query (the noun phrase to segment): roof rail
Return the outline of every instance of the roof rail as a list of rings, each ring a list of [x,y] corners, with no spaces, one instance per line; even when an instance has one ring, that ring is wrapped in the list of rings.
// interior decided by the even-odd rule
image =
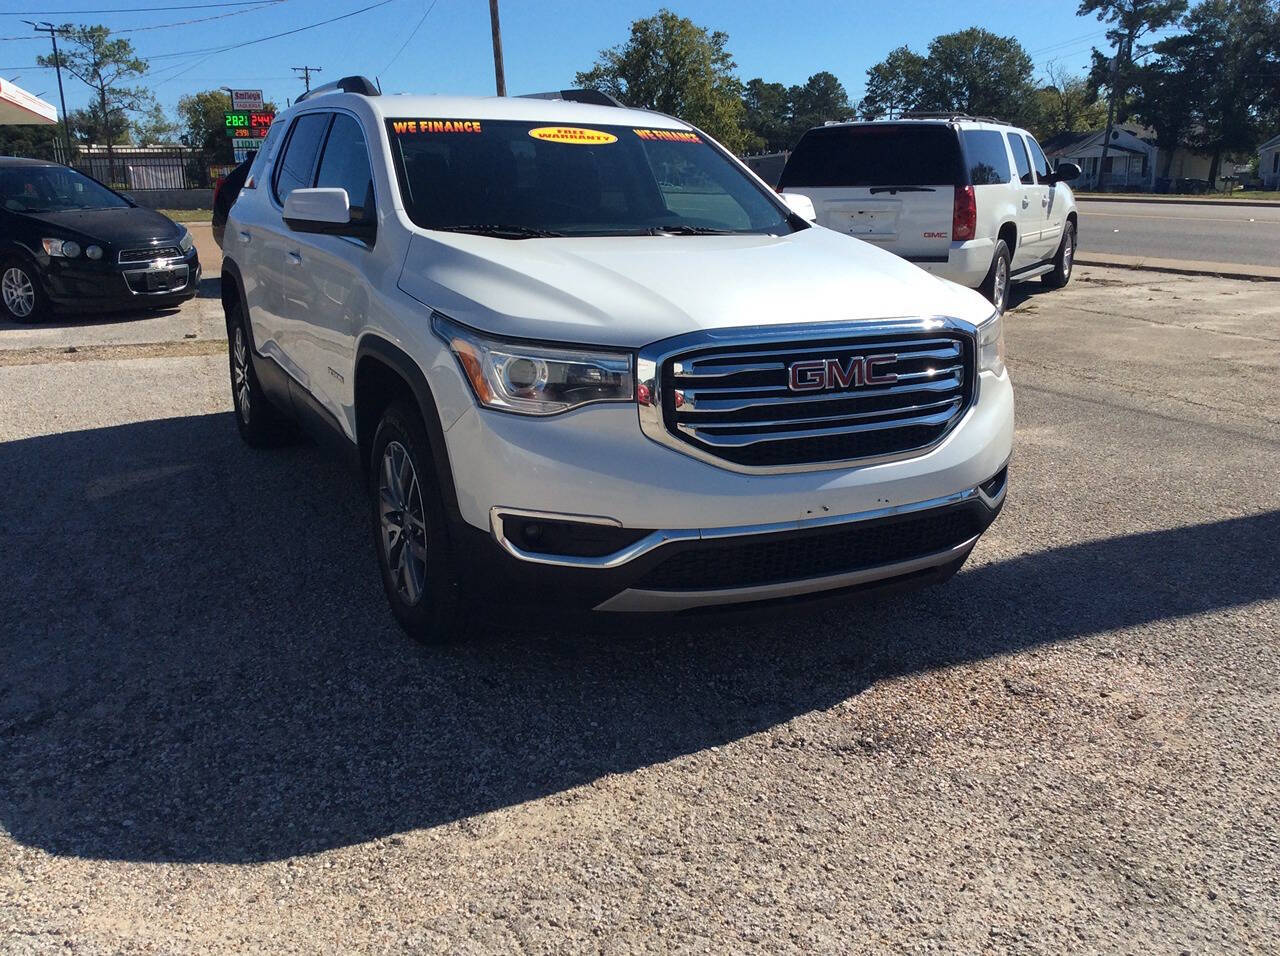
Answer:
[[[1013,125],[1005,121],[994,117],[970,115],[952,111],[906,111],[901,114],[902,119],[945,119],[952,122],[963,121],[988,122],[1003,125]]]
[[[295,104],[319,95],[337,92],[351,93],[367,96],[381,96],[381,91],[374,82],[363,76],[354,75],[345,77],[333,82],[322,85],[306,92],[294,100]]]
[[[534,98],[550,100],[560,100],[585,104],[626,108],[624,104],[615,97],[602,91],[591,89],[568,89],[556,91],[522,94],[519,98]]]

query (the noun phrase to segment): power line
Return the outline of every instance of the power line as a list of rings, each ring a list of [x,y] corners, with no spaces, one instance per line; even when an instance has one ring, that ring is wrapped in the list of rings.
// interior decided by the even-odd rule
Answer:
[[[190,19],[168,23],[138,27],[115,29],[110,29],[110,35],[128,34],[190,25],[242,15],[248,13],[255,13],[267,7],[278,5],[288,0],[258,0],[252,9],[240,9],[204,17]],[[37,39],[29,36],[15,36],[13,37],[0,37],[0,42]],[[71,31],[58,28],[58,33],[65,37],[71,35]]]
[[[170,11],[175,10],[194,10],[210,8],[249,6],[259,4],[263,0],[239,0],[237,2],[198,3],[164,6],[97,9],[79,9],[41,10],[39,15],[60,15],[83,14],[105,15],[118,13]],[[0,16],[25,16],[36,15],[36,11],[24,12],[16,12],[2,11]]]
[[[433,0],[427,8],[415,27],[398,50],[379,73],[385,73],[395,62],[407,47],[423,24],[436,5],[439,0]]]

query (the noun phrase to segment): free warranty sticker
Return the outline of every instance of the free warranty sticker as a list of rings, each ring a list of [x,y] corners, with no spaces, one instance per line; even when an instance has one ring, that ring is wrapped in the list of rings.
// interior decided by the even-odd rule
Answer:
[[[617,142],[617,136],[607,132],[586,128],[553,126],[533,128],[529,132],[529,136],[539,140],[561,143],[581,145],[605,145]]]

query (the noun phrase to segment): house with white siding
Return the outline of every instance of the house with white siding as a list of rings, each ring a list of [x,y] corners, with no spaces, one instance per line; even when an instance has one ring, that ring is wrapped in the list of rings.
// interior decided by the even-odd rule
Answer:
[[[1259,150],[1259,158],[1258,173],[1264,188],[1271,189],[1280,189],[1280,134],[1263,143]]]
[[[1210,156],[1179,147],[1171,153],[1156,146],[1154,133],[1141,127],[1126,125],[1113,128],[1105,162],[1101,157],[1105,130],[1079,134],[1062,134],[1042,144],[1045,153],[1053,162],[1070,161],[1080,166],[1082,173],[1078,188],[1116,191],[1155,191],[1159,180],[1175,181],[1181,179],[1207,180],[1212,162]],[[1219,179],[1234,176],[1234,165],[1224,161],[1220,164]]]

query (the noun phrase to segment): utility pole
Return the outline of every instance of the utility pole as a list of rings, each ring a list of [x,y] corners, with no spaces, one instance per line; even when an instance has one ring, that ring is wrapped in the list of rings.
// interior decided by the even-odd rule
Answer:
[[[72,160],[69,130],[69,122],[66,109],[60,65],[60,60],[56,40],[57,28],[51,23],[45,22],[37,23],[30,21],[22,21],[33,27],[38,32],[47,32],[51,38],[61,106],[64,144],[65,152],[65,161],[69,166]]]
[[[1097,175],[1094,184],[1095,189],[1104,190],[1103,177],[1105,173],[1105,166],[1113,130],[1116,110],[1117,88],[1122,66],[1122,58],[1131,61],[1133,37],[1126,35],[1117,43],[1116,54],[1112,67],[1107,117]]]
[[[503,59],[500,23],[499,19],[498,0],[490,0],[489,4],[490,8],[496,89],[498,96],[506,96],[506,89]]]
[[[316,73],[322,72],[321,68],[309,66],[303,66],[290,68],[296,73],[300,73],[303,75],[306,92],[310,92],[310,77],[313,72]]]

